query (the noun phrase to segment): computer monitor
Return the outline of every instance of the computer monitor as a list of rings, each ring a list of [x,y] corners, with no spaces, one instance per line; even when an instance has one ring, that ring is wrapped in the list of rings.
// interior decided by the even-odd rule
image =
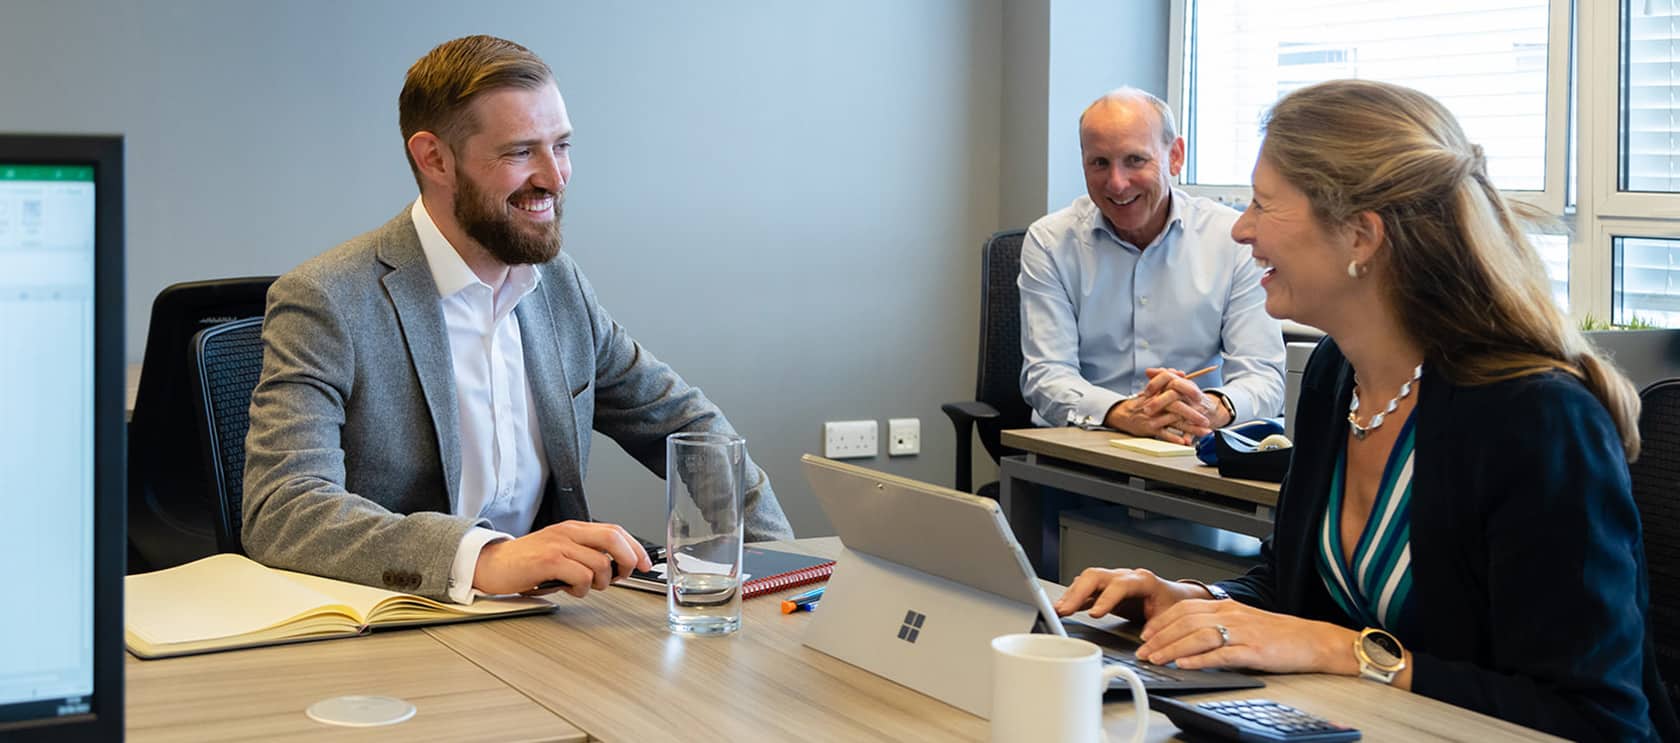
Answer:
[[[123,653],[124,495],[123,148],[120,136],[0,135],[0,483],[0,561],[11,600],[0,614],[0,738],[11,740],[121,739],[123,732]]]

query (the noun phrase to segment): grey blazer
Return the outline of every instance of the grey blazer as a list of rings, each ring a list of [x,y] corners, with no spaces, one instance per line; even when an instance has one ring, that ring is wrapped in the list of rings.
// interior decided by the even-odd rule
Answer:
[[[246,451],[243,545],[250,556],[267,565],[441,598],[447,596],[450,567],[462,537],[472,526],[489,524],[473,516],[455,516],[461,465],[455,386],[439,295],[407,208],[392,221],[300,265],[273,284],[267,297],[263,371],[253,394]],[[630,337],[600,306],[588,281],[565,253],[539,267],[543,279],[515,310],[550,474],[535,527],[589,516],[583,485],[593,428],[609,436],[652,472],[664,476],[664,436],[677,431],[734,432],[718,407]],[[763,471],[749,460],[745,534],[749,540],[792,538],[792,531]]]

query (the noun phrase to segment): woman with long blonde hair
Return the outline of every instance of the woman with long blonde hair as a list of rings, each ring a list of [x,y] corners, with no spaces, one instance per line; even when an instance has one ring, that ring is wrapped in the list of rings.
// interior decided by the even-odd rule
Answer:
[[[1123,613],[1146,621],[1139,656],[1153,662],[1361,676],[1573,739],[1644,739],[1677,732],[1647,641],[1643,547],[1626,464],[1639,452],[1638,399],[1630,382],[1597,354],[1552,302],[1543,266],[1523,232],[1523,219],[1488,179],[1485,158],[1439,102],[1408,87],[1344,79],[1301,88],[1274,105],[1253,179],[1253,200],[1232,231],[1264,268],[1268,313],[1319,327],[1327,332],[1303,376],[1293,460],[1261,567],[1213,586],[1164,580],[1145,570],[1086,570],[1056,607],[1062,612]]]

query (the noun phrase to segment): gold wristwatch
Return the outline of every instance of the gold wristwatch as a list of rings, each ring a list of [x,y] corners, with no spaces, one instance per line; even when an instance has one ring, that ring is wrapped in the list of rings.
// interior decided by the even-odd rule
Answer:
[[[1360,666],[1360,677],[1391,685],[1394,678],[1406,666],[1404,648],[1395,636],[1382,629],[1371,627],[1363,630],[1354,641],[1354,650]]]

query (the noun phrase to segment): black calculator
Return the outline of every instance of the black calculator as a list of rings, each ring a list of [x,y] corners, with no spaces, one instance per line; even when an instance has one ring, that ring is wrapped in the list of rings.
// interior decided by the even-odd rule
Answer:
[[[1193,703],[1152,695],[1148,698],[1150,707],[1163,713],[1189,738],[1264,742],[1325,743],[1360,740],[1362,734],[1356,729],[1342,726],[1325,719],[1270,700],[1258,699]]]

